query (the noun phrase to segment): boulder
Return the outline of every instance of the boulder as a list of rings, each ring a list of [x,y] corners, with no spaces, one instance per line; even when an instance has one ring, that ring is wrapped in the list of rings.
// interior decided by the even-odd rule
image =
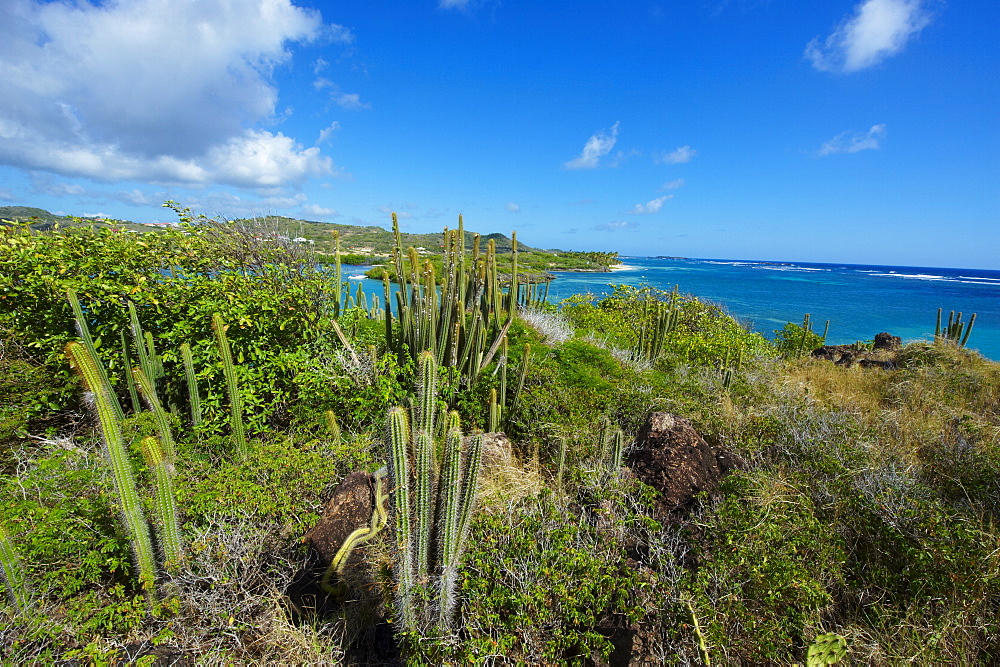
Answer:
[[[636,446],[628,455],[627,464],[636,478],[658,490],[661,494],[657,501],[656,512],[662,517],[689,506],[695,495],[704,491],[710,492],[717,487],[723,476],[735,469],[746,467],[744,462],[737,456],[724,450],[710,446],[697,432],[688,420],[665,412],[657,412],[650,415],[639,433]]]
[[[900,337],[894,336],[887,332],[881,332],[875,336],[873,348],[875,350],[898,350],[902,345]]]
[[[314,550],[324,570],[328,566],[349,535],[357,529],[370,525],[374,504],[375,476],[363,471],[356,471],[349,474],[335,489],[333,495],[324,508],[321,519],[303,538]]]

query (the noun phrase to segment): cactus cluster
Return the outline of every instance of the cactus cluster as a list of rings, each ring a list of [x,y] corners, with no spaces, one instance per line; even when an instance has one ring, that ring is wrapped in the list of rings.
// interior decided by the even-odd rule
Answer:
[[[463,438],[457,412],[452,412],[446,417],[443,456],[437,461],[437,385],[438,367],[433,353],[428,350],[419,355],[417,394],[411,419],[404,407],[395,407],[388,411],[386,436],[391,526],[394,534],[397,620],[402,633],[415,633],[433,630],[442,634],[453,633],[457,604],[458,567],[474,505],[482,456],[482,436]]]
[[[624,432],[620,429],[615,429],[609,418],[603,417],[600,423],[598,433],[598,442],[600,450],[600,459],[604,464],[609,475],[617,478],[624,460],[625,444]]]
[[[661,353],[667,336],[677,325],[680,310],[678,306],[679,296],[678,288],[675,284],[669,302],[647,299],[643,299],[638,341],[632,352],[633,359],[653,362]]]
[[[212,320],[212,326],[216,342],[223,366],[230,406],[230,414],[231,426],[238,453],[241,457],[245,457],[248,449],[243,419],[243,404],[231,351],[226,332],[227,328],[220,314],[214,313]]]
[[[935,333],[935,341],[949,341],[960,347],[965,347],[971,334],[977,316],[976,312],[972,314],[968,323],[963,322],[963,312],[950,311],[947,324],[943,325],[942,321],[943,309],[939,308],[937,312],[937,317]]]
[[[400,289],[396,292],[395,328],[388,275],[384,277],[386,331],[387,347],[402,356],[409,355],[415,360],[421,350],[431,350],[440,366],[454,370],[462,383],[467,384],[475,380],[496,355],[512,323],[518,296],[517,244],[515,233],[508,290],[505,294],[497,262],[495,242],[491,239],[483,253],[478,233],[473,235],[472,256],[467,258],[464,225],[460,215],[458,229],[444,231],[443,274],[439,283],[431,261],[422,259],[415,248],[409,248],[404,259],[397,216],[393,214],[393,231],[395,238],[393,262]]]

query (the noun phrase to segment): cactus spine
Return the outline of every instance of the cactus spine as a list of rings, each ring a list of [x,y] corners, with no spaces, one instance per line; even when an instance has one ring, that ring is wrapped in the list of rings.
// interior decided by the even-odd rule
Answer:
[[[239,388],[228,339],[226,335],[226,327],[220,314],[214,313],[212,320],[212,326],[222,362],[230,404],[231,426],[236,443],[237,451],[241,457],[245,457],[247,450],[247,444],[243,419],[243,403]]]
[[[127,453],[123,444],[120,421],[114,407],[116,400],[100,370],[100,365],[85,346],[77,342],[70,342],[66,348],[66,353],[74,367],[80,375],[87,390],[93,394],[94,402],[101,426],[105,451],[112,468],[114,484],[121,503],[123,519],[131,541],[141,584],[151,598],[155,596],[155,562],[149,528],[143,513]]]

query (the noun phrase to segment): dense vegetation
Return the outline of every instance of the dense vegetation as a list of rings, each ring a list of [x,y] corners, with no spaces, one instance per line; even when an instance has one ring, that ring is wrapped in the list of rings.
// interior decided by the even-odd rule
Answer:
[[[500,279],[520,272],[493,248],[474,259],[456,232],[436,237],[443,254],[437,270],[398,251],[388,262],[409,278],[391,309],[343,289],[335,271],[319,269],[307,246],[268,239],[248,225],[197,219],[180,229],[138,236],[89,225],[40,233],[21,225],[0,228],[0,515],[0,557],[9,599],[0,610],[0,654],[13,663],[110,660],[157,655],[209,663],[439,661],[581,662],[628,658],[620,637],[632,635],[635,658],[665,664],[806,662],[810,648],[830,644],[855,663],[990,663],[1000,661],[1000,367],[945,339],[904,347],[891,370],[846,368],[800,355],[811,333],[790,323],[772,343],[695,296],[620,286],[605,298],[577,297],[553,307]],[[609,430],[631,437],[654,409],[688,417],[710,442],[739,455],[747,464],[684,513],[654,518],[655,490],[621,473],[621,449],[606,447]],[[389,521],[358,548],[360,566],[310,608],[292,593],[308,572],[309,554],[301,540],[336,485],[352,470],[377,471],[389,462]],[[434,532],[432,553],[456,549],[459,566],[411,581],[405,554],[419,553],[400,522],[403,488],[418,512],[429,503],[420,479],[450,475],[477,481],[475,508],[454,497],[456,526],[469,519],[465,540]],[[479,456],[459,436],[499,428],[513,440],[513,450]],[[154,547],[143,566],[142,531]],[[88,373],[88,335],[97,364]]]

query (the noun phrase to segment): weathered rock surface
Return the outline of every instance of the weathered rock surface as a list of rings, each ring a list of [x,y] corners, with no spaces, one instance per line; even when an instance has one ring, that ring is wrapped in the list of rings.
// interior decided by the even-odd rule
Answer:
[[[335,489],[333,495],[324,508],[320,521],[303,538],[315,551],[323,567],[328,566],[349,535],[357,529],[370,525],[374,504],[374,494],[375,478],[372,474],[362,471],[356,471],[349,474]]]
[[[896,367],[896,352],[901,346],[901,339],[886,332],[881,332],[875,336],[872,349],[859,349],[854,345],[847,345],[825,346],[818,348],[812,352],[812,357],[831,361],[839,366],[849,367],[856,364],[864,368],[880,368],[889,370]]]
[[[719,448],[713,448],[700,436],[688,420],[665,412],[657,412],[650,415],[639,433],[636,446],[629,454],[627,464],[638,479],[658,490],[661,494],[656,506],[657,513],[663,516],[688,506],[696,494],[703,491],[712,491],[717,487],[723,476],[735,469],[744,467],[744,462],[737,456]]]

